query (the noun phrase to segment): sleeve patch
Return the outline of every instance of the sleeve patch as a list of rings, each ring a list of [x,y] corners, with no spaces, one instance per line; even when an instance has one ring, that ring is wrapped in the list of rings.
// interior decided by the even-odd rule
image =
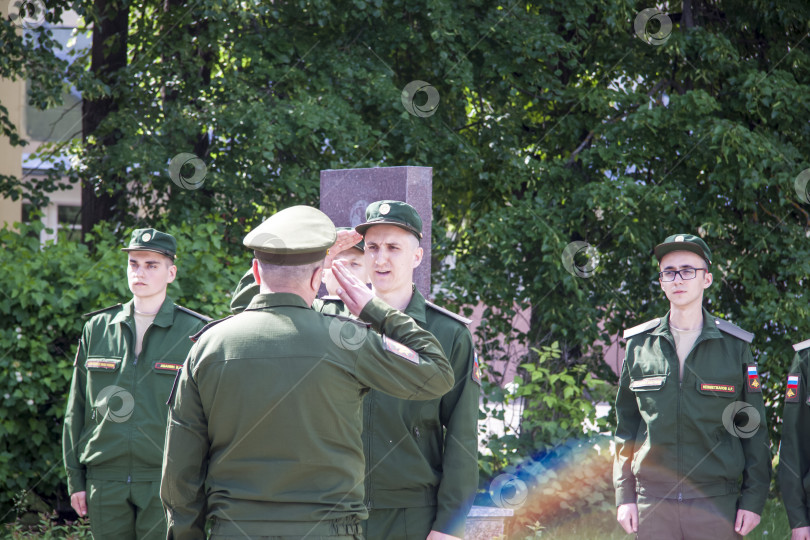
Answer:
[[[748,364],[747,369],[747,390],[751,392],[762,393],[761,383],[759,379],[758,372],[756,364]]]
[[[795,403],[799,402],[799,388],[800,374],[796,373],[788,374],[787,383],[785,398],[785,403]]]
[[[472,380],[480,386],[482,385],[481,378],[481,371],[477,351],[474,354],[474,360],[471,377],[472,377]]]
[[[385,336],[382,337],[384,349],[396,355],[406,359],[415,364],[420,364],[419,356],[415,351],[404,345],[396,341]]]

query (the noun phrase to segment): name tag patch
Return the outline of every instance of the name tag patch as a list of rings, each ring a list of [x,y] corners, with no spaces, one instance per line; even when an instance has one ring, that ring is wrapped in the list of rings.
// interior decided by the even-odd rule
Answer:
[[[647,388],[652,388],[662,386],[665,381],[666,377],[662,376],[655,377],[648,377],[643,379],[635,380],[631,381],[630,385],[630,389],[633,390]]]
[[[382,337],[384,349],[403,358],[404,358],[415,364],[419,364],[420,363],[418,354],[413,350],[406,346],[396,341],[385,336]]]
[[[736,393],[735,385],[718,384],[708,383],[702,383],[699,388],[703,391],[719,392],[726,393]]]
[[[93,369],[101,369],[108,370],[112,371],[117,369],[121,360],[105,359],[88,359],[85,364],[86,368]]]
[[[153,366],[155,369],[164,371],[173,372],[177,372],[182,366],[182,364],[171,363],[163,362],[155,362]]]

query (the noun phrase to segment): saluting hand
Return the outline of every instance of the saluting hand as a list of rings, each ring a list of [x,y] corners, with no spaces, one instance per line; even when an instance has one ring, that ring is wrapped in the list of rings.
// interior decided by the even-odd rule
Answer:
[[[338,283],[337,294],[352,314],[358,317],[368,302],[373,298],[373,294],[364,283],[349,271],[342,260],[336,260],[332,265],[333,273]]]
[[[353,230],[347,231],[337,231],[337,238],[335,244],[329,248],[328,252],[324,260],[324,269],[330,269],[336,255],[344,251],[353,247],[363,239],[362,235]]]

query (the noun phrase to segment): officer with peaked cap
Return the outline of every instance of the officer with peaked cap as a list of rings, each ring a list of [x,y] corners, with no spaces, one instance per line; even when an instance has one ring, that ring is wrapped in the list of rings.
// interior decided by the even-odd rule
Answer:
[[[659,265],[659,282],[671,305],[667,314],[625,331],[626,355],[622,368],[616,403],[617,418],[614,481],[618,509],[617,518],[625,531],[642,539],[727,539],[743,537],[757,526],[770,488],[770,454],[761,385],[749,344],[753,335],[715,316],[702,307],[703,291],[712,285],[711,253],[704,240],[691,234],[671,235],[654,249]]]
[[[810,540],[810,491],[806,480],[810,474],[810,442],[807,437],[810,432],[810,389],[808,382],[810,375],[810,340],[806,340],[793,346],[795,354],[787,379],[784,401],[783,421],[779,460],[778,479],[784,505],[792,532],[791,540]]]
[[[452,371],[436,339],[407,316],[373,297],[371,291],[339,261],[333,265],[342,301],[360,320],[329,316],[310,309],[319,288],[324,258],[337,236],[330,218],[314,208],[297,206],[278,212],[246,236],[243,243],[254,251],[253,274],[261,289],[243,312],[207,326],[198,336],[175,386],[167,431],[161,495],[169,520],[169,539],[201,539],[207,518],[215,520],[211,538],[362,538],[360,522],[367,514],[363,501],[362,396],[372,388],[403,398],[427,400],[441,396],[453,386]]]
[[[209,318],[177,305],[167,295],[168,284],[174,281],[177,269],[174,263],[177,246],[174,236],[151,228],[135,230],[127,247],[129,288],[133,295],[132,301],[90,313],[78,346],[63,431],[63,454],[72,506],[80,516],[88,513],[94,538],[163,539],[166,535],[166,522],[159,496],[159,485],[168,407],[166,401],[176,374],[192,345],[189,337],[201,329]]]

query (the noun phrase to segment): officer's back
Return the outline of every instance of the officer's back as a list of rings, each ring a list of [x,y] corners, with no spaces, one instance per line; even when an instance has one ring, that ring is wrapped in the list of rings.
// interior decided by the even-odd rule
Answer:
[[[432,399],[451,389],[453,372],[436,339],[408,317],[377,299],[339,263],[334,270],[345,292],[342,297],[348,308],[366,322],[322,314],[310,309],[321,279],[317,259],[292,246],[300,236],[275,229],[280,220],[310,219],[309,231],[332,230],[319,240],[320,261],[335,238],[334,228],[323,213],[304,207],[296,207],[277,214],[244,239],[262,261],[254,261],[258,282],[263,280],[262,293],[255,296],[244,312],[209,326],[198,337],[178,380],[168,427],[161,495],[169,517],[169,538],[201,538],[204,519],[215,517],[214,536],[358,537],[360,532],[359,522],[368,515],[363,504],[362,398],[371,387],[407,399]],[[283,237],[285,267],[300,277],[299,293],[278,292],[271,280],[275,254],[259,251],[266,241],[273,251]],[[307,246],[315,241],[304,234]]]

